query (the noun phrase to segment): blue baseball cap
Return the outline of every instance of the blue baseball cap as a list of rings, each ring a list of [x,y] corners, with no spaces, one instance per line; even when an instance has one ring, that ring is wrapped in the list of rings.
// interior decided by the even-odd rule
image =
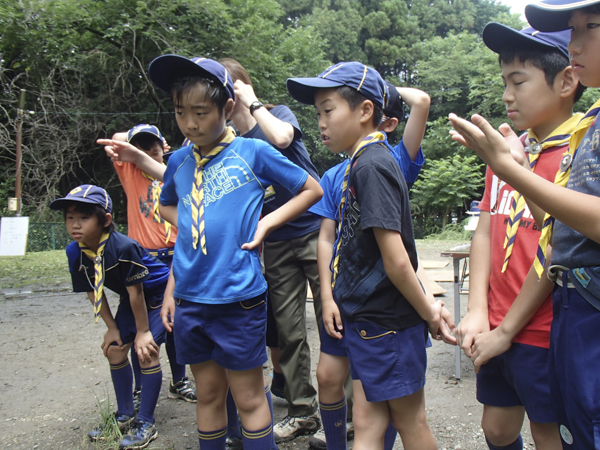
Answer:
[[[594,5],[599,4],[600,0],[544,0],[525,6],[525,13],[527,20],[531,26],[539,30],[547,32],[566,30],[569,28],[568,22],[573,11]]]
[[[401,122],[404,118],[404,103],[401,96],[396,88],[393,84],[388,81],[384,81],[387,87],[388,95],[386,104],[383,109],[384,115],[390,118],[396,118]]]
[[[162,90],[171,93],[171,82],[177,77],[196,75],[212,80],[224,87],[228,97],[235,100],[234,88],[232,79],[226,68],[216,61],[208,58],[196,57],[190,59],[177,55],[170,54],[157,57],[150,64],[148,70],[149,77],[156,86]]]
[[[519,31],[505,25],[494,22],[486,24],[482,34],[483,41],[488,48],[496,53],[500,53],[505,48],[513,48],[518,49],[542,47],[559,50],[569,61],[569,53],[567,48],[570,38],[570,31],[566,30],[557,32],[543,32],[531,27],[525,28]]]
[[[100,205],[108,213],[112,213],[112,201],[105,189],[94,185],[89,185],[85,184],[77,187],[73,189],[63,198],[56,199],[50,203],[49,207],[54,210],[64,210],[71,202],[76,202]]]
[[[162,135],[157,127],[152,125],[146,124],[139,124],[129,130],[127,136],[127,142],[131,142],[134,137],[141,134],[149,134],[159,139],[164,143],[164,140]]]
[[[302,103],[310,105],[314,105],[317,90],[347,86],[356,90],[368,99],[381,108],[386,104],[387,95],[387,87],[381,76],[376,70],[358,62],[340,62],[330,67],[316,77],[310,78],[287,78],[287,89],[291,96],[296,100]]]

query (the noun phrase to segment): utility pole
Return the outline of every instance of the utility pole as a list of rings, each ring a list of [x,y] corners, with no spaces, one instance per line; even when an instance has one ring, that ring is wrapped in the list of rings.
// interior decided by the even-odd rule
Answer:
[[[17,111],[17,125],[16,148],[16,173],[15,192],[15,196],[17,199],[17,207],[16,216],[21,216],[21,210],[22,206],[21,197],[21,181],[22,143],[22,128],[24,112],[25,94],[25,89],[21,89],[19,103]]]

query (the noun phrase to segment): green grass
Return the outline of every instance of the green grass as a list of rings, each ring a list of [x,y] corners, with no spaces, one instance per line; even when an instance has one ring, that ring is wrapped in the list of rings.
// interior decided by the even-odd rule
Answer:
[[[70,286],[70,276],[68,268],[67,258],[64,250],[58,250],[56,251],[33,252],[23,256],[6,256],[0,257],[0,289],[20,289],[25,287],[40,288],[55,288],[63,285],[66,287]]]

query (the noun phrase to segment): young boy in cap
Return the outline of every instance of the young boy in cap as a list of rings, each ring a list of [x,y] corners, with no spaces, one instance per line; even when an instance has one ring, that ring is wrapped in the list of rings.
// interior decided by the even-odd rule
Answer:
[[[309,441],[309,447],[319,449],[346,449],[346,435],[353,434],[353,425],[349,423],[349,432],[344,424],[351,421],[352,396],[345,397],[343,386],[349,366],[344,339],[330,336],[321,325],[321,352],[317,369],[317,378],[319,385],[319,399],[323,426]],[[388,100],[383,110],[384,116],[378,129],[389,134],[395,130],[400,120],[404,119],[403,102],[411,109],[402,139],[394,148],[388,145],[391,154],[399,165],[408,186],[412,185],[416,179],[424,162],[421,144],[425,131],[430,101],[429,97],[425,92],[415,89],[395,86],[386,81],[389,93]],[[321,283],[326,294],[328,304],[326,316],[329,321],[341,322],[338,309],[331,294],[331,274],[329,266],[333,252],[333,245],[335,241],[339,206],[342,196],[342,187],[345,170],[350,161],[347,160],[326,171],[321,180],[324,196],[310,211],[321,217],[321,229],[319,237],[319,262],[323,279]],[[384,449],[389,450],[393,447],[396,436],[396,429],[390,424],[385,437]],[[454,328],[454,324],[451,320],[450,328]]]
[[[457,328],[457,338],[466,355],[472,358],[477,369],[477,399],[484,404],[482,425],[489,449],[522,449],[523,443],[520,433],[525,411],[529,417],[532,436],[538,449],[557,449],[561,447],[548,381],[547,365],[552,315],[551,292],[553,284],[547,278],[539,282],[533,263],[540,236],[540,231],[523,197],[509,185],[503,182],[488,168],[483,200],[480,204],[481,214],[472,242],[468,312]],[[583,114],[572,114],[574,103],[582,94],[577,77],[570,66],[567,47],[569,32],[544,33],[529,27],[519,31],[498,23],[490,23],[483,29],[483,42],[493,51],[499,54],[505,88],[503,100],[514,127],[528,132],[521,139],[526,147],[527,165],[537,175],[547,180],[554,180],[571,135]]]
[[[425,416],[423,388],[425,382],[427,326],[436,337],[441,324],[441,302],[430,304],[415,274],[417,259],[411,221],[407,187],[399,167],[385,144],[385,135],[378,131],[387,95],[387,86],[376,71],[358,62],[343,62],[332,66],[315,78],[288,78],[287,86],[291,96],[302,103],[315,105],[323,142],[334,153],[346,152],[351,159],[344,176],[339,226],[331,266],[332,293],[343,319],[330,320],[324,315],[325,331],[336,338],[343,329],[353,381],[354,402],[355,450],[383,448],[384,437],[390,418],[399,432],[406,449],[433,449],[437,447]],[[399,377],[399,370],[407,364],[413,369]],[[327,279],[319,264],[321,280]]]
[[[113,164],[127,198],[128,235],[139,243],[147,250],[149,254],[158,258],[169,267],[171,267],[177,233],[177,229],[161,218],[158,211],[160,194],[162,186],[162,177],[158,179],[146,173],[134,164],[115,160]],[[159,164],[163,164],[163,156],[165,152],[165,140],[157,127],[147,124],[139,124],[128,131],[113,135],[113,139],[126,141],[145,153]],[[172,378],[167,396],[174,399],[182,399],[189,402],[196,402],[196,391],[186,376],[185,366],[177,363],[172,333],[167,333],[166,349],[172,374]],[[141,390],[140,369],[136,358],[132,358],[135,383],[134,396],[134,403],[138,408]]]
[[[303,213],[321,197],[322,191],[316,181],[264,141],[236,138],[233,129],[226,127],[226,121],[232,114],[235,97],[231,77],[222,65],[211,59],[164,55],[153,60],[149,68],[150,79],[161,89],[172,95],[178,127],[193,145],[177,150],[169,160],[165,171],[160,210],[161,216],[179,228],[173,264],[174,296],[166,295],[162,313],[165,326],[174,332],[178,362],[189,364],[197,382],[197,413],[199,442],[202,449],[222,449],[225,445],[227,420],[225,402],[229,386],[238,408],[243,428],[243,445],[246,450],[269,448],[274,445],[271,414],[264,388],[262,365],[267,359],[265,343],[266,308],[266,283],[262,275],[258,253],[260,242],[273,230]],[[265,190],[271,184],[280,185],[296,195],[287,203],[259,221]],[[103,144],[118,145],[118,141],[99,141]]]
[[[598,396],[600,348],[597,330],[600,322],[600,282],[597,263],[600,258],[600,234],[598,230],[600,203],[600,187],[597,161],[600,144],[600,123],[597,119],[600,109],[598,100],[579,122],[572,133],[568,152],[564,153],[556,179],[548,181],[523,167],[512,158],[511,149],[517,147],[514,142],[510,144],[480,116],[472,116],[474,125],[451,114],[450,119],[455,129],[454,139],[475,150],[499,176],[545,212],[541,237],[534,263],[538,275],[542,275],[551,257],[545,252],[548,242],[552,242],[551,265],[546,272],[556,285],[553,292],[553,309],[548,370],[550,387],[563,448],[584,449],[598,448],[598,418],[600,414],[600,400]],[[526,16],[531,25],[540,30],[550,32],[571,28],[571,38],[568,47],[573,70],[585,87],[600,87],[600,1],[566,1],[552,0],[526,6]]]
[[[162,382],[162,373],[159,358],[159,348],[166,338],[166,331],[159,316],[169,272],[168,267],[150,255],[134,240],[117,232],[112,219],[112,201],[104,189],[91,185],[83,185],[73,189],[66,197],[52,201],[49,208],[63,211],[67,230],[73,241],[66,249],[74,292],[86,292],[94,307],[95,321],[102,317],[108,329],[102,344],[103,353],[109,362],[118,408],[114,419],[121,430],[125,431],[131,426],[130,431],[119,444],[120,448],[143,449],[158,436],[153,417]],[[132,388],[132,371],[127,354],[133,344],[141,367],[141,381],[143,388],[139,412],[135,418]],[[113,315],[103,290],[105,286],[120,295],[120,301],[117,313]],[[87,433],[92,441],[103,440],[103,428],[99,427]]]

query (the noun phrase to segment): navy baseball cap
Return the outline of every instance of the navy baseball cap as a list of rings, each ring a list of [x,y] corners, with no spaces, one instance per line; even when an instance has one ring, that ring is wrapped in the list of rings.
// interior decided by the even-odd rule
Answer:
[[[141,134],[149,134],[159,139],[164,143],[163,137],[157,127],[152,125],[146,124],[139,124],[129,130],[127,136],[127,142],[131,142],[134,137]]]
[[[488,48],[496,53],[500,53],[504,48],[519,49],[544,47],[559,50],[569,61],[569,53],[567,47],[569,43],[571,33],[567,30],[556,32],[543,32],[531,27],[525,28],[519,31],[505,25],[494,22],[486,24],[482,34],[483,41]]]
[[[109,195],[103,188],[93,185],[81,185],[72,190],[63,198],[56,199],[50,203],[49,207],[54,210],[64,210],[71,202],[76,202],[100,205],[108,213],[112,213],[112,201]]]
[[[196,75],[210,79],[223,86],[229,98],[235,100],[234,88],[232,79],[226,68],[216,61],[208,58],[197,57],[190,59],[177,55],[169,54],[156,57],[150,64],[148,70],[148,74],[153,83],[162,90],[171,93],[171,83],[174,78],[183,76]]]
[[[389,118],[396,118],[400,121],[404,119],[404,103],[398,91],[394,85],[388,81],[384,81],[387,87],[388,92],[388,96],[386,104],[383,110],[385,116]]]
[[[600,0],[544,0],[525,6],[525,13],[527,20],[532,27],[542,31],[548,32],[565,30],[569,28],[568,22],[573,11],[597,4],[600,4]]]
[[[296,100],[302,103],[310,105],[314,105],[317,90],[347,86],[356,90],[368,99],[381,108],[386,104],[387,95],[387,87],[381,76],[376,70],[358,62],[340,62],[330,67],[316,77],[310,78],[288,78],[287,83],[287,89],[291,96]]]

